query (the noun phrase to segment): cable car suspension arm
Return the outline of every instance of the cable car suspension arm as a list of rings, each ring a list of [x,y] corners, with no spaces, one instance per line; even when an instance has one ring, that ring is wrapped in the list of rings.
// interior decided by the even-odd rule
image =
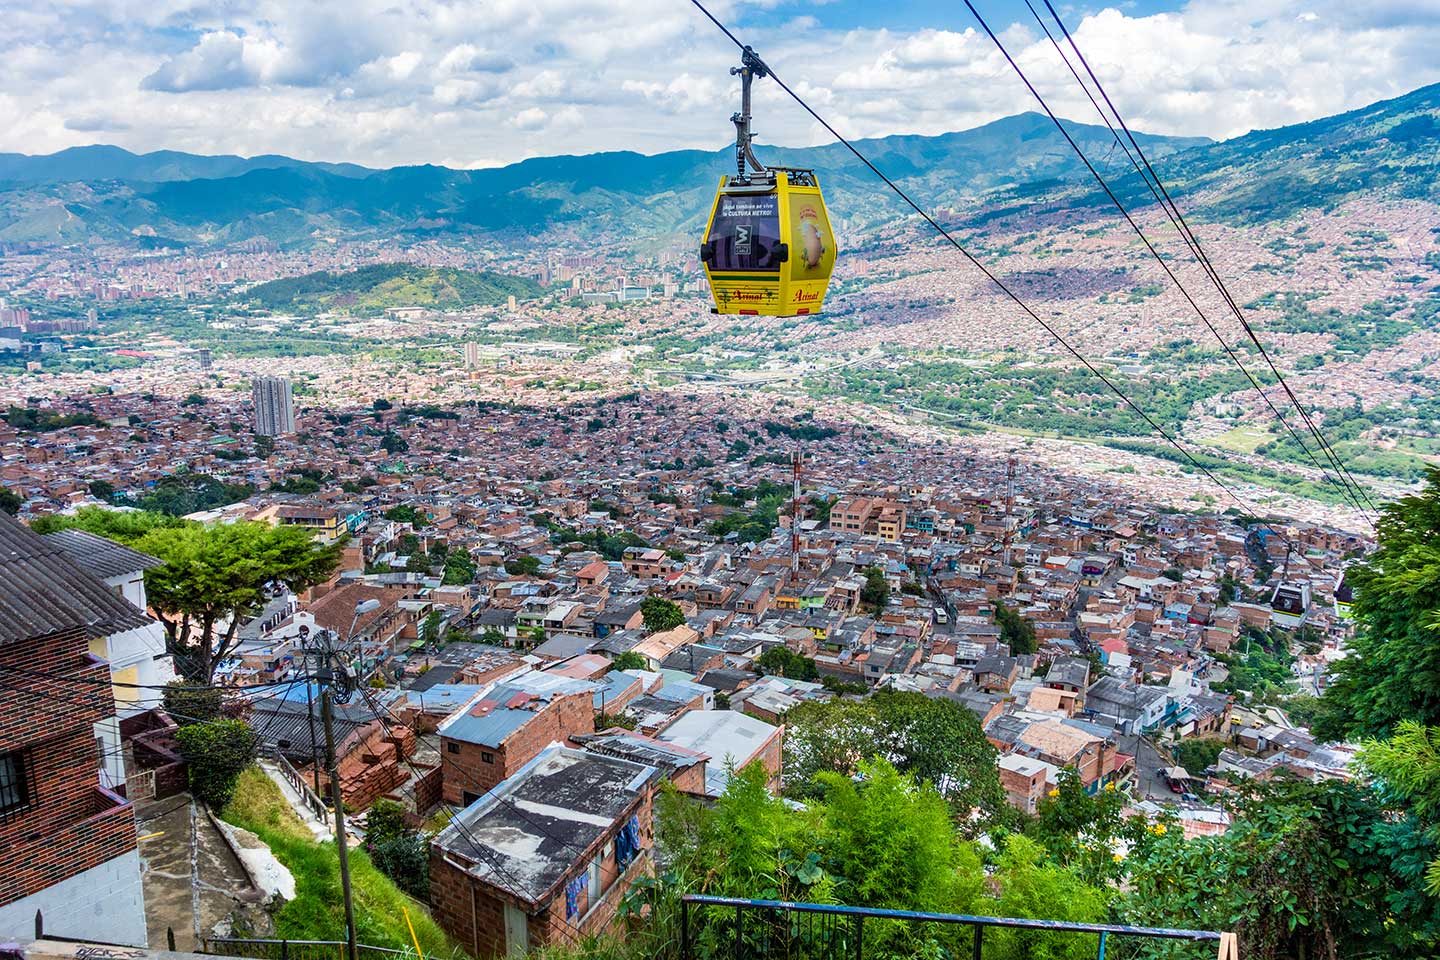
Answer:
[[[758,174],[768,173],[767,169],[756,157],[750,145],[754,135],[750,128],[751,118],[751,88],[754,77],[763,78],[770,75],[768,67],[749,45],[742,47],[742,66],[731,68],[730,74],[742,77],[741,111],[732,115],[731,119],[736,128],[736,148],[737,180],[748,181],[747,164]]]

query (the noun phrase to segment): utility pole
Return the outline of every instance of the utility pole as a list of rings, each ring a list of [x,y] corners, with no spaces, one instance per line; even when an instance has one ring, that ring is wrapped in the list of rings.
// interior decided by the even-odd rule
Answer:
[[[352,892],[348,856],[348,845],[345,823],[343,802],[337,770],[334,736],[332,692],[327,681],[322,688],[322,713],[326,740],[327,770],[330,780],[330,792],[335,821],[335,835],[339,864],[346,926],[347,960],[358,960],[358,956]],[[324,674],[329,674],[328,664]]]
[[[346,960],[358,960],[358,955],[343,799],[338,772],[338,762],[335,748],[332,687],[336,678],[335,659],[337,655],[334,642],[337,638],[333,632],[326,630],[318,638],[319,646],[305,652],[317,654],[316,678],[321,688],[321,707],[326,746],[326,764],[335,823],[335,834],[345,917],[347,949]],[[379,608],[379,601],[373,598],[362,601],[356,605],[346,644],[347,652],[360,617]],[[345,701],[353,691],[354,681],[347,669],[342,667],[340,700]]]

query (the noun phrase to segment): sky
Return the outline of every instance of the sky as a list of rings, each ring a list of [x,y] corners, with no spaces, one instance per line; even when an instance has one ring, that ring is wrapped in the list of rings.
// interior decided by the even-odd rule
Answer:
[[[138,152],[162,149],[248,155],[268,153],[381,167],[423,163],[485,168],[535,156],[621,150],[719,149],[732,138],[739,83],[727,74],[737,50],[688,0],[5,0],[0,23],[0,151],[42,154],[78,144],[111,143]],[[1333,114],[1440,81],[1440,0],[1132,0],[1114,5],[1079,6],[1051,0],[1131,127],[1149,132],[1222,138]],[[854,137],[958,131],[1037,106],[962,2],[945,0],[709,0],[706,5],[841,132]],[[1093,123],[1097,117],[1023,0],[971,0],[1060,115]],[[823,143],[829,136],[774,86],[757,85],[754,124],[759,141],[796,146]]]

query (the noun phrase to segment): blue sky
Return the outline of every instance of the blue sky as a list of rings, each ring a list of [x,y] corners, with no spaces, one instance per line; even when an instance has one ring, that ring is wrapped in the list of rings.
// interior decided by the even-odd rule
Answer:
[[[737,90],[727,71],[735,50],[683,0],[69,0],[6,0],[0,23],[0,151],[39,153],[99,141],[137,150],[174,149],[205,153],[276,153],[381,166],[420,163],[486,167],[532,156],[625,149],[719,148],[726,142]],[[1344,111],[1440,80],[1440,0],[1138,0],[1058,7],[1132,125],[1150,132],[1222,138]],[[710,5],[842,131],[856,137],[958,131],[1036,106],[958,0],[714,0]],[[1063,117],[1092,121],[1089,104],[1036,27],[1022,0],[973,0]],[[757,90],[757,129],[765,140],[793,145],[824,142],[825,133],[771,86]]]

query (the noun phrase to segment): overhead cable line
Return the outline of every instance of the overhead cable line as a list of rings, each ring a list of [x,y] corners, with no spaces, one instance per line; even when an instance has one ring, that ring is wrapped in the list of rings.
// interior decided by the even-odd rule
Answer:
[[[1077,360],[1158,434],[1237,504],[1245,514],[1257,517],[1262,516],[1137,404],[1107,376],[1097,368],[994,273],[985,266],[900,187],[822,117],[798,94],[779,77],[767,63],[770,78],[816,121],[924,220],[971,264],[1048,333]],[[693,5],[742,51],[749,49],[735,34],[711,13],[700,0],[690,0]]]
[[[1336,485],[1349,503],[1369,521],[1360,498],[1344,478],[1343,468],[1333,456],[1329,457],[1336,473],[1335,477],[1323,466],[1302,437],[1286,419],[1254,375],[1246,366],[1145,233],[1142,228],[1055,113],[971,0],[964,0],[966,6],[1077,156],[1146,248],[1219,344],[1227,356],[1244,375],[1281,424],[1292,436],[1326,481]],[[1150,181],[1141,173],[1142,178],[1177,230],[1193,252],[1193,245]],[[1072,73],[1088,95],[1088,90],[1072,67]],[[1131,161],[1139,173],[1141,168],[1132,156]],[[1111,133],[1119,143],[1119,138],[1112,126]],[[1099,107],[1092,97],[1091,101],[1099,111]],[[1052,36],[1052,45],[1059,49]],[[1069,64],[1062,51],[1061,58]],[[1277,379],[1283,380],[1275,369]]]
[[[477,841],[468,829],[460,815],[456,812],[447,825],[453,825],[475,852],[505,881],[498,885],[517,896],[524,897],[525,886],[499,860],[497,854]],[[381,724],[388,738],[396,740],[385,714],[390,713],[389,707],[380,703],[377,697],[361,685],[359,690],[362,700]],[[405,757],[397,742],[396,747],[397,756],[407,765],[418,782],[423,776],[409,758]],[[578,931],[578,926],[567,917],[565,921]],[[444,769],[442,756],[442,779]],[[396,717],[396,723],[402,722]]]
[[[1276,366],[1238,304],[1202,247],[1198,236],[1189,225],[1100,81],[1050,0],[1044,0],[1047,8],[1106,103],[1167,203],[1193,248],[1197,259],[1205,268],[1252,343],[1256,346],[1285,391],[1287,396],[1315,435],[1322,448],[1338,462],[1340,468],[1374,511],[1379,510],[1363,486],[1358,483],[1313,420],[1310,414],[1297,398]]]

